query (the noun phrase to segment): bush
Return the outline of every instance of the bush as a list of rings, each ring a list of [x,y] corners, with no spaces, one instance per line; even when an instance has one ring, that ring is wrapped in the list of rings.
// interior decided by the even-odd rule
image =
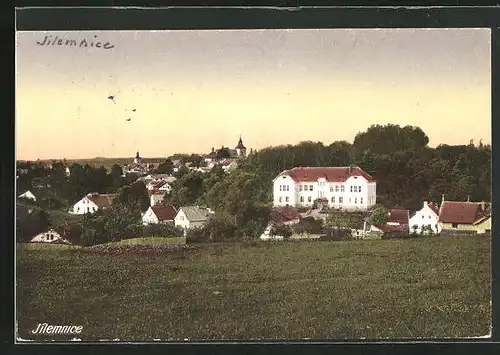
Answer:
[[[314,234],[319,234],[323,232],[323,221],[321,220],[316,219],[313,217],[307,217],[301,219],[298,224],[294,225],[293,229],[295,233],[301,234],[305,233]]]
[[[186,244],[199,243],[206,243],[210,242],[210,235],[206,229],[202,228],[195,228],[187,231],[186,238]]]
[[[142,236],[145,237],[153,237],[157,236],[168,237],[182,237],[184,234],[182,229],[176,227],[172,224],[150,224],[141,226]]]
[[[280,224],[275,224],[277,225],[273,225],[270,231],[270,235],[273,236],[281,236],[285,239],[289,239],[291,237],[292,233],[292,229],[288,225]]]
[[[337,241],[354,240],[351,230],[347,228],[328,228],[325,230],[326,234],[320,237],[321,242],[322,241]]]

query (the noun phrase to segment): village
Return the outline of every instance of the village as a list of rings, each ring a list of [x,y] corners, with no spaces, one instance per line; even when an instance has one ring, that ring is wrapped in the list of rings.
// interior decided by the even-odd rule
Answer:
[[[296,167],[282,171],[272,182],[272,199],[266,224],[257,237],[262,240],[305,239],[326,239],[329,230],[342,230],[354,239],[402,238],[419,235],[460,234],[482,234],[491,232],[491,203],[483,201],[448,201],[444,193],[440,202],[422,200],[421,209],[413,210],[382,206],[377,203],[377,179],[358,166],[353,165],[346,167]],[[197,205],[174,205],[165,203],[165,197],[175,189],[176,174],[181,169],[205,174],[217,166],[226,174],[231,174],[248,156],[241,137],[234,149],[222,148],[216,152],[214,148],[207,154],[202,155],[200,163],[194,166],[189,162],[182,163],[180,159],[172,160],[172,174],[152,173],[160,164],[145,161],[137,151],[134,160],[123,166],[123,176],[136,176],[135,183],[144,184],[149,198],[149,206],[141,212],[142,225],[158,224],[175,226],[185,237],[191,230],[202,229],[215,213],[210,207]],[[105,211],[113,206],[118,194],[89,191],[67,211],[68,215],[79,216]],[[60,225],[55,225],[28,238],[33,243],[73,243],[68,236],[68,221]],[[30,189],[18,194],[18,200],[36,204],[37,196]],[[18,221],[33,211],[29,203],[17,205]],[[315,220],[316,228],[297,228],[309,220]],[[217,155],[222,149],[226,150],[225,158]],[[70,167],[66,166],[65,171],[68,178],[71,174]]]

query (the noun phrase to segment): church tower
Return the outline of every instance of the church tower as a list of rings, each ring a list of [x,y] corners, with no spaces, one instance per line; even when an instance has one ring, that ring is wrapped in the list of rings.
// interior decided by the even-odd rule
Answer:
[[[141,164],[142,162],[142,158],[140,156],[138,151],[137,150],[136,156],[134,160],[134,164]]]
[[[236,149],[237,156],[240,158],[242,158],[246,157],[246,148],[243,144],[242,139],[240,134],[240,138],[238,144],[235,149]]]

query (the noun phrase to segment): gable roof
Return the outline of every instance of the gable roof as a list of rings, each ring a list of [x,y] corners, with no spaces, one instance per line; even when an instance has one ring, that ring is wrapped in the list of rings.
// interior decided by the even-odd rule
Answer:
[[[200,206],[189,206],[185,207],[180,208],[184,213],[185,214],[187,219],[192,222],[195,221],[204,221],[208,220],[210,213],[208,209],[199,207]]]
[[[381,226],[375,226],[376,228],[385,233],[398,231],[399,232],[403,232],[408,230],[408,226],[406,225],[386,225],[388,224]]]
[[[433,202],[431,202],[426,205],[437,215],[439,215],[439,207]]]
[[[113,203],[114,200],[117,196],[117,194],[90,194],[86,196],[86,197],[100,208],[105,208],[110,207]]]
[[[397,209],[392,209],[390,210],[389,211],[388,222],[398,223],[403,224],[408,224],[409,222],[409,210]]]
[[[374,178],[359,167],[355,166],[350,167],[298,167],[288,170],[283,171],[279,176],[287,175],[297,182],[312,182],[316,181],[320,178],[324,178],[330,182],[343,182],[352,176],[361,176],[370,182],[375,182]]]
[[[290,206],[285,206],[283,207],[273,208],[270,212],[270,218],[273,222],[278,223],[282,223],[293,220],[300,219],[301,215],[298,211],[298,210]]]
[[[158,220],[163,221],[169,221],[174,220],[175,216],[176,216],[178,211],[172,206],[165,206],[157,205],[150,208],[152,209],[152,210],[158,219]]]
[[[479,219],[480,219],[491,214],[491,209],[488,205],[483,211],[480,203],[472,202],[466,202],[444,201],[441,206],[439,213],[439,221],[445,223],[453,223],[472,224]]]
[[[228,159],[224,161],[222,165],[224,166],[228,166],[232,163],[234,162],[232,161],[234,160]]]

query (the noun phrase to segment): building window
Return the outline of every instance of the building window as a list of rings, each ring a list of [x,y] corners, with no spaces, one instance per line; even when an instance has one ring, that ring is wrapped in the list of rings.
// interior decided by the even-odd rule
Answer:
[[[361,186],[358,186],[358,192],[359,192],[363,191],[361,190]]]
[[[302,185],[299,185],[299,191],[302,191]]]
[[[80,210],[80,207],[77,207],[77,212],[81,211]]]
[[[353,192],[353,186],[350,186],[350,192]]]
[[[357,186],[354,186],[354,192],[357,192]]]
[[[330,186],[330,192],[331,192],[335,191],[333,190],[333,186]]]
[[[285,202],[289,202],[289,197],[287,197],[289,196],[285,197]]]
[[[300,202],[304,202],[304,198],[302,195],[300,198]]]
[[[339,197],[339,204],[342,204],[343,202],[343,197]]]
[[[310,203],[312,200],[311,196],[308,197],[308,202]]]
[[[431,216],[429,214],[428,218],[431,219]]]
[[[286,187],[286,191],[289,191],[289,187],[291,186],[287,185]]]
[[[363,197],[360,197],[360,204],[363,204]]]
[[[282,200],[282,197],[279,197],[279,201],[281,204]]]
[[[341,192],[345,192],[345,187],[346,186],[342,185],[339,187],[341,188]]]
[[[308,189],[308,185],[304,185],[304,191],[307,191]]]
[[[282,191],[282,185],[280,185],[280,191]]]
[[[458,224],[456,223],[452,223],[452,228],[458,228]]]
[[[335,203],[335,197],[331,197],[331,203]]]
[[[351,204],[352,200],[353,199],[349,198],[349,204]]]
[[[313,191],[313,185],[309,185],[309,191]]]
[[[357,204],[357,196],[354,201],[355,204]]]
[[[339,185],[335,185],[335,192],[338,192],[339,190]]]

